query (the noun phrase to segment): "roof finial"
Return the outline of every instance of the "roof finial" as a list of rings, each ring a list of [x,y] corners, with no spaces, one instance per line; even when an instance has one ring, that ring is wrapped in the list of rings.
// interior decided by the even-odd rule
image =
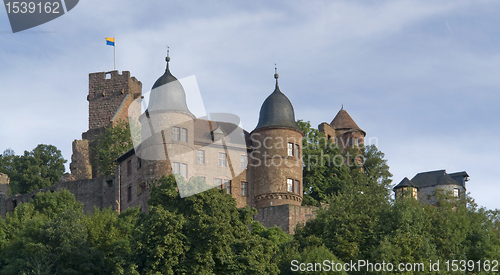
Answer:
[[[341,110],[343,110],[343,102],[342,105]]]
[[[170,59],[169,54],[169,46],[167,46],[167,55],[165,59],[167,63],[167,71],[169,68],[169,63]]]
[[[274,77],[276,80],[276,86],[278,86],[278,80],[279,76],[277,72],[277,65],[275,62],[275,72]]]

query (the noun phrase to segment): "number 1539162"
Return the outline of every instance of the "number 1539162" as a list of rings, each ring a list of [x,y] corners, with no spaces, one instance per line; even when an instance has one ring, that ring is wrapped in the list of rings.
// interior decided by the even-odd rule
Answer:
[[[8,13],[60,13],[59,8],[60,10],[60,2],[47,2],[43,3],[39,2],[38,3],[32,2],[6,2],[5,5]]]

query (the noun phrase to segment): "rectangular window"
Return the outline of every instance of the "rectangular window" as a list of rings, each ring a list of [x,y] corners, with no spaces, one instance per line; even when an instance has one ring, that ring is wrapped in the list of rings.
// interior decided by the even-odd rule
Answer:
[[[222,179],[216,178],[215,179],[215,184],[218,189],[222,189]]]
[[[459,198],[460,194],[460,190],[457,188],[455,188],[454,191],[454,197]]]
[[[187,178],[187,168],[188,170],[187,164],[181,164],[181,169],[180,173],[186,180]]]
[[[131,186],[128,186],[127,191],[127,200],[130,202],[132,199],[132,195]]]
[[[226,167],[227,167],[227,155],[224,153],[219,153],[219,166]]]
[[[300,184],[298,180],[295,180],[295,186],[294,184],[295,193],[299,194]]]
[[[241,182],[241,195],[244,196],[248,196],[248,182]]]
[[[176,162],[173,162],[172,164],[173,174],[179,174],[180,172],[180,163]]]
[[[287,191],[289,192],[293,192],[293,186],[294,180],[292,179],[287,179]]]
[[[295,155],[298,159],[300,156],[299,151],[300,153],[300,148],[298,144],[295,144]]]
[[[351,137],[347,139],[349,140],[349,146],[353,146],[353,138]]]
[[[294,144],[292,143],[288,143],[288,148],[287,146],[288,150],[288,156],[293,156],[294,148]]]
[[[231,180],[224,179],[224,188],[225,188],[227,193],[230,194],[231,194]]]
[[[247,156],[245,155],[241,155],[240,159],[241,163],[241,169],[246,169],[247,167]]]
[[[128,160],[127,163],[127,175],[129,175],[130,177],[131,173],[131,169],[132,171],[131,164],[131,160]]]
[[[180,128],[178,127],[173,127],[173,140],[178,140],[176,141],[180,140]]]
[[[182,127],[181,134],[181,141],[186,142],[187,142],[187,129],[183,128]]]
[[[142,162],[141,158],[137,158],[137,169],[140,169],[142,166]]]
[[[205,151],[203,150],[197,150],[197,163],[201,164],[205,164]]]
[[[358,146],[359,146],[359,140],[360,139],[356,138],[353,140],[355,141],[355,145]]]

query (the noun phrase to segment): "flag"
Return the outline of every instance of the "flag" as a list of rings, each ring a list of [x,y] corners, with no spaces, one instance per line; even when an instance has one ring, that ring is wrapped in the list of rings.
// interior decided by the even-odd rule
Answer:
[[[113,38],[108,37],[104,39],[106,39],[106,44],[111,46],[115,46],[115,39]]]

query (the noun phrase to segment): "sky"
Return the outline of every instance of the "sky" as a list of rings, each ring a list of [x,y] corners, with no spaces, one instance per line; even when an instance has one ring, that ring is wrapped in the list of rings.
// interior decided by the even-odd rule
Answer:
[[[55,145],[70,163],[71,143],[88,129],[88,73],[113,70],[113,47],[105,45],[105,37],[116,37],[116,70],[129,72],[143,83],[143,93],[148,92],[157,78],[164,73],[166,46],[170,47],[170,71],[178,78],[195,76],[207,112],[226,112],[238,115],[244,128],[249,131],[255,129],[261,104],[274,89],[274,68],[277,63],[280,88],[293,104],[296,118],[311,122],[313,126],[332,120],[343,105],[354,120],[367,134],[366,140],[376,145],[385,155],[395,184],[420,172],[444,169],[449,173],[465,171],[471,176],[466,189],[479,205],[491,209],[500,208],[498,171],[500,163],[500,149],[496,142],[499,135],[500,101],[500,1],[417,1],[405,0],[383,1],[198,1],[182,1],[84,0],[66,14],[47,23],[18,33],[12,33],[6,10],[0,11],[0,114],[0,152],[10,147],[18,155],[43,143]]]

